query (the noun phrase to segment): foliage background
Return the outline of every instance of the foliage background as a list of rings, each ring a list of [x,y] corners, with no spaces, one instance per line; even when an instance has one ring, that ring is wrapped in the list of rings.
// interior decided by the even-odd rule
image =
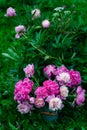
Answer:
[[[87,110],[86,112],[87,104],[87,99],[85,103],[82,107],[73,109],[67,103],[67,108],[61,111],[59,115],[59,119],[54,122],[48,122],[43,121],[40,115],[37,111],[31,115],[22,115],[18,112],[17,112],[15,100],[14,102],[13,97],[14,86],[16,82],[20,79],[24,78],[23,68],[29,63],[35,63],[36,76],[37,80],[41,83],[43,79],[41,76],[42,74],[42,69],[45,65],[50,64],[54,64],[58,66],[63,64],[69,68],[73,68],[81,72],[82,80],[82,85],[86,90],[87,82],[87,25],[87,0],[58,0],[60,1],[54,0],[16,0],[0,0],[0,130],[35,130],[33,129],[40,130],[78,130],[87,130]],[[66,10],[70,10],[72,12],[69,16],[65,17],[61,17],[61,22],[57,20],[58,18],[52,15],[56,12],[54,12],[54,8],[58,7],[59,6],[66,5]],[[15,39],[15,32],[14,27],[20,24],[22,24],[29,28],[26,33],[27,39],[23,37],[19,40]],[[9,6],[16,8],[17,16],[13,18],[8,18],[4,17],[6,10]],[[31,10],[38,7],[41,11],[41,18],[33,21],[31,19]],[[46,18],[51,21],[51,27],[45,31],[41,26],[41,21]]]

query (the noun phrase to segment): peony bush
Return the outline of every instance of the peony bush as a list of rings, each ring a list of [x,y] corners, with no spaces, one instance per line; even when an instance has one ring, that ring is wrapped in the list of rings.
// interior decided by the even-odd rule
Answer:
[[[59,111],[63,109],[67,106],[65,104],[66,102],[70,102],[71,108],[76,106],[80,107],[84,103],[85,99],[85,88],[84,90],[81,86],[81,76],[79,72],[72,69],[70,70],[68,69],[63,65],[59,67],[58,67],[54,65],[48,65],[43,69],[44,75],[45,77],[44,80],[41,85],[42,86],[38,86],[34,85],[33,78],[35,70],[34,69],[34,64],[29,64],[22,70],[24,70],[26,78],[22,81],[21,80],[16,83],[14,93],[14,100],[16,100],[18,104],[17,107],[18,111],[22,114],[30,113],[36,109],[48,108],[51,111]],[[70,101],[69,100],[72,96],[72,100]],[[45,78],[49,78],[47,79],[45,79]]]

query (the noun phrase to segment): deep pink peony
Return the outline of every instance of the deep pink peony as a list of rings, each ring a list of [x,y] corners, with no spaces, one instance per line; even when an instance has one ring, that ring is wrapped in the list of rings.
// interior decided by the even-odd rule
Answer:
[[[79,72],[78,71],[74,71],[72,68],[69,72],[70,76],[70,81],[68,85],[68,86],[72,88],[76,85],[79,85],[81,82],[81,77]]]
[[[29,99],[29,94],[32,90],[32,88],[34,84],[34,83],[27,78],[25,78],[22,82],[21,80],[16,83],[14,93],[14,100],[17,100],[19,102],[24,101]]]
[[[46,74],[48,78],[52,78],[50,77],[55,74],[56,70],[56,66],[54,65],[48,65],[43,69],[45,70],[43,70],[45,74]]]
[[[48,95],[46,88],[42,86],[43,87],[40,87],[36,88],[35,93],[36,97],[38,98],[42,98],[43,99],[47,97]]]
[[[59,85],[55,82],[57,81],[47,80],[43,82],[43,86],[46,88],[48,95],[57,95],[59,92]]]

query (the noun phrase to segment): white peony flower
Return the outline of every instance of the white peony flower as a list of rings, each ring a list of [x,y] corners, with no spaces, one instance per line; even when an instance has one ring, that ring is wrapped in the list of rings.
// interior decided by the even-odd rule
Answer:
[[[61,99],[56,97],[57,98],[52,98],[49,103],[49,109],[53,111],[60,110],[62,109],[62,103]]]

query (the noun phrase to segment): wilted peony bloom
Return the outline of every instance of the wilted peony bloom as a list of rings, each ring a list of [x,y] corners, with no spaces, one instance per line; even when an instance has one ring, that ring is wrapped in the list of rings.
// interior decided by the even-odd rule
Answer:
[[[53,111],[60,110],[61,110],[63,106],[62,102],[60,98],[54,97],[56,98],[51,99],[49,103],[49,109]]]
[[[41,98],[36,98],[35,101],[35,106],[38,108],[43,107],[45,104],[44,100]]]
[[[22,82],[21,80],[16,83],[14,93],[14,100],[17,100],[19,102],[29,100],[30,96],[29,98],[29,94],[32,90],[32,86],[33,88],[34,83],[27,78],[25,78]]]
[[[34,20],[36,18],[40,18],[41,17],[41,13],[39,9],[35,9],[31,11],[32,16],[32,20]]]
[[[33,64],[29,64],[26,66],[27,67],[23,69],[25,73],[26,76],[29,77],[33,76],[34,74],[34,65]]]
[[[45,70],[43,70],[45,74],[46,74],[48,78],[51,78],[52,75],[54,75],[56,70],[56,66],[54,65],[48,65],[43,69]]]
[[[16,16],[16,12],[15,9],[14,9],[11,7],[9,7],[6,12],[5,16],[8,17],[12,17]]]
[[[60,94],[62,98],[66,99],[66,97],[67,97],[69,92],[68,88],[64,85],[60,87]]]
[[[37,87],[35,91],[35,94],[37,98],[42,98],[43,99],[47,97],[48,95],[46,88],[42,86],[43,87]]]
[[[59,92],[59,85],[55,82],[57,81],[47,80],[43,82],[43,86],[46,88],[48,95],[57,95]]]
[[[42,27],[45,28],[49,28],[50,26],[50,21],[49,20],[46,20],[42,21]]]

